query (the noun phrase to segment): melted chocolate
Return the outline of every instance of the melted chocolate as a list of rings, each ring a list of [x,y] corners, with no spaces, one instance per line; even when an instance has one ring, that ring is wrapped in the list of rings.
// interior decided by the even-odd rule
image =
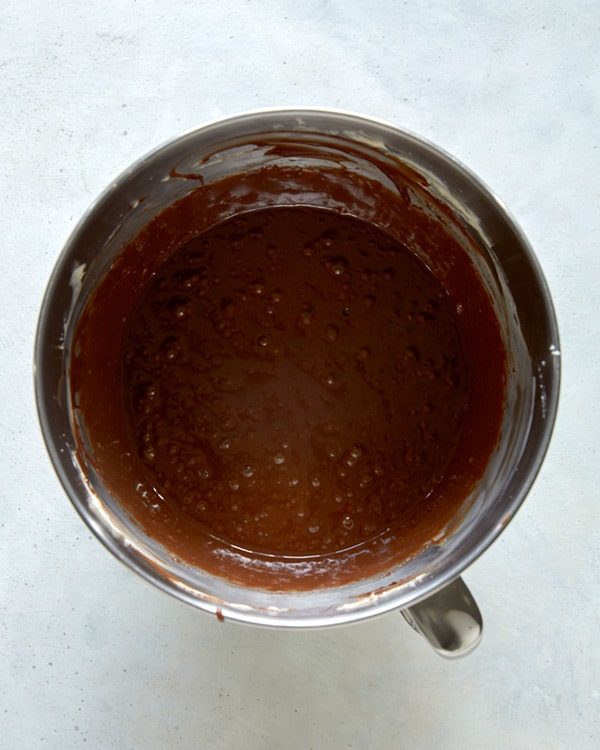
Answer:
[[[153,280],[130,319],[124,349],[124,394],[131,420],[133,436],[147,482],[160,497],[222,539],[249,550],[275,554],[304,555],[350,548],[386,530],[434,492],[457,444],[468,399],[468,380],[456,323],[456,314],[439,282],[404,246],[369,224],[347,216],[302,207],[266,209],[232,219],[198,236],[173,254]]]
[[[455,238],[436,223],[424,261],[409,247],[415,226],[401,238],[366,221],[334,211],[305,206],[254,208],[195,234],[189,220],[202,196],[201,190],[148,226],[113,266],[85,308],[74,342],[70,377],[93,466],[106,485],[147,532],[185,560],[236,581],[271,588],[306,588],[354,580],[407,558],[450,524],[485,466],[497,440],[503,407],[505,356],[491,302],[473,266]],[[416,235],[435,224],[423,214]],[[138,274],[141,248],[144,252],[144,274]]]

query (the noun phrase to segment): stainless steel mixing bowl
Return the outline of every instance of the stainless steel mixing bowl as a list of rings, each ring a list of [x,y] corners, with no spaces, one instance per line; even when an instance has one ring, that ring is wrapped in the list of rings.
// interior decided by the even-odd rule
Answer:
[[[529,244],[501,203],[475,176],[440,149],[403,130],[375,120],[342,112],[302,109],[252,112],[209,124],[163,145],[134,164],[99,197],[77,226],[58,259],[42,305],[35,349],[35,382],[40,422],[51,459],[70,500],[97,537],[124,563],[163,590],[184,601],[225,618],[262,625],[307,627],[347,623],[396,609],[444,655],[465,654],[480,640],[481,619],[476,605],[459,576],[504,530],[527,494],[539,470],[551,436],[558,402],[560,359],[557,326],[548,288]],[[277,159],[283,165],[313,169],[340,166],[347,172],[381,184],[391,181],[382,164],[398,165],[415,176],[428,193],[450,209],[478,250],[472,256],[493,300],[507,346],[510,363],[505,413],[500,442],[486,472],[450,530],[411,559],[376,576],[350,584],[302,592],[275,592],[240,586],[178,560],[146,534],[107,491],[77,448],[69,383],[69,362],[73,333],[83,306],[115,257],[155,215],[202,183],[216,184],[224,177],[257,169]],[[271,198],[276,203],[292,202],[322,206],[328,195],[310,195],[282,189]],[[369,218],[369,194],[357,196],[349,212]],[[234,212],[241,196],[231,194],[230,209]]]

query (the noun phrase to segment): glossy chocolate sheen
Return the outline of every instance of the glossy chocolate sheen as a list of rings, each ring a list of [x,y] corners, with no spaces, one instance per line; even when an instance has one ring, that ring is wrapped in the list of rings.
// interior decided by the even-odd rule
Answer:
[[[114,496],[145,530],[182,559],[237,582],[268,588],[302,588],[346,582],[377,572],[414,554],[451,524],[470,490],[482,474],[497,441],[503,409],[506,360],[500,332],[489,296],[455,231],[408,203],[385,228],[334,209],[303,205],[251,207],[208,227],[195,222],[205,196],[201,188],[151,222],[113,265],[85,308],[74,342],[70,379],[89,460]],[[282,177],[268,170],[252,176],[258,193],[261,182]]]

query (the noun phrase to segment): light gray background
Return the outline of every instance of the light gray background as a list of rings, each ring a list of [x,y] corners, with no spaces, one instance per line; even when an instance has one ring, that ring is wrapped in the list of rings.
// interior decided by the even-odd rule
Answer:
[[[0,375],[2,386],[0,406],[0,747],[15,750],[34,748],[249,748],[253,749],[422,748],[596,748],[600,746],[600,534],[597,460],[599,379],[600,135],[600,6],[597,0],[568,2],[529,1],[375,2],[308,0],[250,1],[4,0],[0,14]],[[503,536],[465,575],[483,610],[487,629],[479,651],[457,663],[443,661],[393,613],[358,626],[315,632],[275,632],[219,622],[156,591],[117,563],[87,531],[58,485],[41,440],[34,406],[31,362],[36,317],[46,282],[67,235],[90,202],[127,164],[166,139],[214,118],[257,107],[296,104],[345,108],[389,120],[441,145],[477,172],[507,204],[534,245],[553,293],[561,328],[564,376],[559,420],[545,466],[526,504]]]

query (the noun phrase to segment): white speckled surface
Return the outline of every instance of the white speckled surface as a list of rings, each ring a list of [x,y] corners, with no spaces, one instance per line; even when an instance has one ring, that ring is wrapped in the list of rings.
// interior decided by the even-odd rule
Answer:
[[[306,1],[142,1],[4,0],[0,15],[0,148],[3,179],[0,194],[0,377],[2,385],[0,466],[0,748],[89,748],[334,749],[596,748],[600,746],[600,505],[597,476],[600,260],[600,11],[597,1],[411,2]],[[553,293],[562,336],[563,384],[559,419],[546,464],[528,500],[505,534],[465,575],[485,615],[485,641],[473,655],[455,664],[441,660],[393,613],[361,625],[318,632],[274,632],[223,623],[169,599],[120,566],[88,532],[63,494],[45,452],[35,414],[31,368],[36,316],[48,276],[71,229],[90,202],[129,163],[161,141],[215,117],[257,107],[295,104],[340,107],[387,119],[437,142],[477,172],[507,204],[535,247]]]

